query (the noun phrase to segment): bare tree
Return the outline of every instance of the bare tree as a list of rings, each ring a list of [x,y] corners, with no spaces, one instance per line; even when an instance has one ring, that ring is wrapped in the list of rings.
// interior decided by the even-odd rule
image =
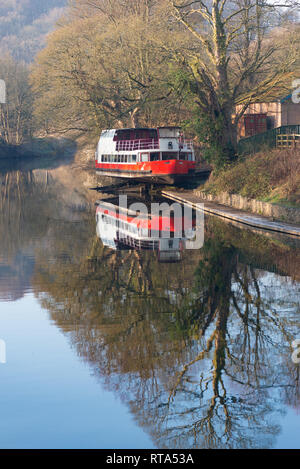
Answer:
[[[7,89],[7,98],[5,104],[0,104],[0,135],[3,141],[8,144],[15,144],[19,145],[23,141],[24,137],[30,133],[31,117],[31,94],[28,79],[28,71],[25,65],[17,63],[8,55],[0,59],[0,68],[1,78],[5,80]]]
[[[285,52],[285,57],[278,58],[278,51],[268,36],[274,15],[283,5],[272,4],[259,0],[200,0],[190,1],[170,0],[173,14],[176,18],[190,33],[194,40],[190,49],[183,55],[182,63],[190,72],[191,88],[195,96],[200,113],[207,116],[210,122],[214,123],[214,130],[212,138],[219,139],[220,150],[226,161],[230,160],[230,156],[235,153],[237,142],[237,134],[236,129],[238,121],[250,102],[268,95],[276,87],[281,86],[291,72],[291,67],[295,59],[295,51],[291,48]],[[234,117],[236,104],[242,104],[241,111]]]

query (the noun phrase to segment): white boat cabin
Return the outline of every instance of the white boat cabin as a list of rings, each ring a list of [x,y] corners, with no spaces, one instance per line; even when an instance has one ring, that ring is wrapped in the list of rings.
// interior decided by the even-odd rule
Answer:
[[[99,163],[132,163],[165,160],[180,160],[195,161],[193,146],[192,141],[184,139],[181,131],[179,127],[161,127],[157,128],[117,129],[103,130],[100,137],[97,148],[96,157]]]

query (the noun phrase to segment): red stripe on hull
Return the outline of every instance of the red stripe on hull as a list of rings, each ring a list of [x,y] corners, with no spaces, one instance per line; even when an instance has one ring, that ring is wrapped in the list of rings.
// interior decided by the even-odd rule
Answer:
[[[195,161],[177,160],[167,160],[165,161],[139,162],[135,164],[129,163],[98,163],[96,160],[96,168],[100,170],[107,171],[114,171],[122,173],[126,173],[126,171],[132,173],[136,173],[141,176],[145,173],[151,173],[151,176],[166,176],[170,175],[174,176],[179,175],[187,175],[191,172],[195,170]],[[123,177],[122,175],[117,177]]]
[[[111,210],[105,207],[98,206],[96,212],[98,214],[110,215],[114,219],[118,219],[127,223],[136,225],[139,228],[143,228],[169,232],[176,233],[180,225],[181,231],[187,226],[190,221],[187,217],[174,218],[170,215],[171,216],[159,216],[145,215],[145,218],[141,218],[141,214],[134,216],[130,216],[126,214],[119,213],[116,211]],[[193,218],[192,222],[192,226],[195,227],[195,221]],[[115,209],[118,209],[117,205]]]

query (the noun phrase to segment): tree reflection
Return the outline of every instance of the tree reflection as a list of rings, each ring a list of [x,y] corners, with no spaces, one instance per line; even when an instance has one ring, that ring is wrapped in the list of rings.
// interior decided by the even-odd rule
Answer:
[[[220,224],[209,221],[205,245],[200,252],[186,252],[182,264],[160,265],[152,252],[114,251],[104,247],[94,237],[76,269],[73,258],[62,267],[61,263],[36,271],[35,285],[43,304],[51,313],[52,318],[67,332],[78,353],[93,367],[95,375],[128,404],[141,425],[146,427],[159,447],[239,447],[271,447],[280,429],[278,422],[285,404],[297,406],[299,402],[299,382],[298,369],[291,361],[291,343],[297,332],[299,285],[278,275],[257,268],[258,258],[249,264],[245,263],[245,258],[255,257],[250,247],[254,235],[247,233],[246,243],[241,245],[240,229],[226,228],[219,234]],[[266,255],[277,252],[290,249],[270,240]],[[255,235],[257,240],[266,245],[265,238]]]
[[[267,447],[272,444],[272,439],[279,431],[278,425],[270,423],[281,410],[278,399],[281,392],[291,390],[299,397],[298,383],[292,382],[289,375],[285,373],[286,362],[282,360],[282,355],[294,336],[289,332],[295,324],[286,317],[279,319],[276,305],[262,295],[259,274],[250,267],[238,263],[238,250],[219,241],[210,239],[206,244],[204,250],[204,257],[196,271],[196,285],[201,293],[196,302],[200,315],[195,320],[194,328],[197,332],[200,348],[195,357],[183,366],[169,395],[168,419],[181,421],[180,427],[174,425],[169,435],[168,446],[179,445],[188,440],[190,446],[216,448]],[[287,352],[285,359],[290,364],[290,356]],[[182,416],[187,423],[182,425]],[[179,414],[177,408],[182,409]]]

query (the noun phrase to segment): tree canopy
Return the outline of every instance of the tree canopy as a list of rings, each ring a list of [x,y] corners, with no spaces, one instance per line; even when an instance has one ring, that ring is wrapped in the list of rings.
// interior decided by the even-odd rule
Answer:
[[[235,160],[237,147],[237,123],[251,102],[272,98],[281,90],[289,89],[299,61],[299,31],[297,17],[286,16],[284,7],[255,0],[229,0],[195,1],[151,0],[123,2],[119,0],[72,0],[68,12],[55,31],[49,36],[47,46],[37,57],[32,74],[32,81],[36,98],[35,105],[37,121],[44,124],[47,130],[67,131],[75,129],[99,133],[102,127],[171,124],[185,124],[211,150],[207,154],[218,167]],[[240,112],[235,112],[237,104],[241,105]]]

